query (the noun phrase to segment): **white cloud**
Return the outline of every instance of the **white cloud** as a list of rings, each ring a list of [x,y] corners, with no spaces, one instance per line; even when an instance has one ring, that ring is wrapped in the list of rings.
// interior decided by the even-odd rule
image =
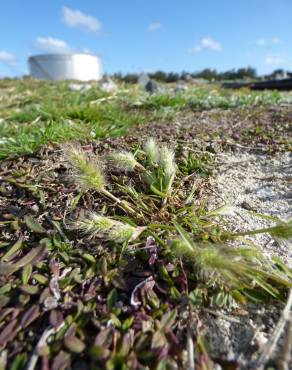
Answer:
[[[257,40],[256,39],[256,44],[259,46],[268,46],[272,45],[279,44],[281,43],[281,39],[277,37],[272,37],[271,39],[267,39],[261,38]]]
[[[263,39],[258,39],[256,42],[257,45],[261,46],[265,46],[267,44],[267,40]]]
[[[206,37],[208,38],[203,38],[201,41],[201,45],[203,48],[207,48],[211,50],[216,50],[218,51],[222,49],[222,48],[221,44],[210,37]]]
[[[12,54],[8,52],[4,51],[0,51],[0,62],[6,63],[6,64],[10,65],[14,65],[16,61],[16,59],[15,55]]]
[[[46,52],[50,52],[61,53],[70,52],[71,48],[69,46],[65,41],[58,39],[57,39],[50,37],[37,37],[36,42],[36,48],[41,51]]]
[[[90,15],[88,15],[78,10],[74,10],[67,7],[63,7],[63,11],[62,18],[65,25],[71,28],[77,28],[79,27],[89,31],[96,32],[100,31],[102,25],[100,21],[94,17]]]
[[[214,51],[220,51],[222,50],[222,46],[219,42],[215,40],[211,37],[205,37],[200,40],[199,44],[196,45],[188,50],[191,53],[197,53],[202,51],[205,49],[211,50]]]
[[[149,24],[147,29],[149,33],[150,32],[154,32],[160,29],[161,29],[162,25],[162,24],[158,22],[154,22]]]
[[[271,56],[266,56],[265,60],[264,61],[265,64],[268,65],[279,65],[283,63],[285,59],[280,56],[274,55],[269,55]]]

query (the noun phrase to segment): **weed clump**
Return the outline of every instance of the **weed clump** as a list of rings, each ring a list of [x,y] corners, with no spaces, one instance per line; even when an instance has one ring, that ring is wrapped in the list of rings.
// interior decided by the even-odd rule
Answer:
[[[176,164],[174,151],[165,146],[159,146],[153,138],[147,140],[143,147],[134,154],[125,151],[110,153],[105,159],[104,167],[113,167],[125,173],[131,181],[131,185],[118,184],[119,197],[106,190],[105,178],[101,169],[100,158],[91,158],[78,147],[65,148],[66,154],[77,182],[87,189],[93,189],[115,203],[125,214],[121,216],[107,217],[93,212],[75,221],[74,228],[81,230],[92,238],[96,237],[119,244],[123,244],[122,251],[125,251],[125,247],[134,240],[138,239],[138,244],[145,243],[145,239],[140,235],[144,231],[143,236],[152,236],[162,249],[161,253],[172,255],[172,262],[181,258],[187,267],[191,265],[190,273],[195,272],[199,283],[201,279],[207,279],[212,287],[218,290],[241,291],[241,295],[247,291],[261,289],[274,297],[279,297],[281,288],[292,286],[287,276],[263,256],[258,249],[244,246],[240,248],[229,247],[227,241],[235,238],[259,233],[268,232],[274,237],[291,238],[291,221],[285,223],[281,221],[276,226],[265,229],[233,234],[223,230],[220,225],[216,224],[213,216],[229,213],[234,211],[227,206],[211,211],[202,211],[198,214],[192,202],[194,191],[189,194],[182,190],[180,179],[175,179],[181,164]],[[184,170],[187,163],[181,163]],[[122,222],[116,217],[122,217]]]

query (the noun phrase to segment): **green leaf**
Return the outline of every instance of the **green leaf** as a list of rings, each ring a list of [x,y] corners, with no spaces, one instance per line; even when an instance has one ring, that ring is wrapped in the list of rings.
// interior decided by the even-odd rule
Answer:
[[[79,353],[83,352],[86,346],[85,345],[80,339],[74,336],[64,337],[64,343],[68,350],[69,350],[74,353]]]
[[[107,274],[107,261],[105,257],[103,255],[99,260],[97,264],[98,271],[102,276],[106,276]]]
[[[188,296],[192,304],[196,306],[201,306],[203,302],[203,298],[202,291],[200,289],[196,289],[191,292],[190,292]]]
[[[31,276],[32,270],[32,266],[33,265],[29,264],[25,266],[24,267],[22,271],[22,282],[23,284],[27,284]]]
[[[187,246],[190,251],[193,251],[193,245],[192,241],[189,236],[187,232],[178,224],[174,223],[174,225],[176,229],[180,235],[184,242],[186,246]]]
[[[84,253],[83,255],[82,253],[82,258],[88,262],[94,264],[96,263],[96,261],[95,257],[91,255],[88,253]]]
[[[80,199],[84,193],[85,192],[79,192],[72,200],[71,204],[69,208],[68,213],[70,213],[76,208],[78,204]]]
[[[33,279],[34,279],[39,283],[43,285],[46,285],[47,281],[48,283],[48,278],[40,274],[35,274],[33,275]]]
[[[160,191],[152,184],[151,186],[150,184],[150,188],[153,193],[161,197],[162,198],[166,198],[166,194],[165,194]]]
[[[27,284],[25,284],[20,287],[21,291],[29,295],[34,295],[38,293],[39,291],[38,286],[31,285]]]
[[[4,294],[10,291],[12,287],[12,284],[10,283],[8,283],[0,287],[0,294]]]
[[[110,317],[112,322],[113,323],[115,327],[120,328],[121,326],[121,322],[118,318],[117,316],[112,313],[111,313]]]
[[[27,354],[25,353],[21,353],[23,354],[18,354],[14,359],[10,368],[10,370],[21,370],[25,368],[25,365],[27,361]]]
[[[134,321],[134,316],[132,316],[128,318],[123,322],[122,327],[123,331],[127,332],[130,328],[132,325]]]
[[[42,246],[40,246],[30,250],[30,252],[28,253],[22,258],[15,263],[14,264],[15,267],[20,268],[28,264],[34,264],[40,261],[44,255],[46,251],[46,247]]]
[[[0,263],[0,275],[8,275],[18,270],[18,269],[15,265],[6,263]]]
[[[114,306],[117,301],[117,291],[115,288],[111,290],[107,297],[107,306],[110,311]]]
[[[5,262],[9,261],[12,256],[22,247],[23,240],[20,238],[4,255],[1,260]]]
[[[171,311],[170,311],[163,315],[160,321],[160,323],[161,329],[166,331],[172,328],[173,324],[174,325],[177,314],[177,310],[175,309]]]
[[[24,219],[27,226],[30,230],[36,233],[46,233],[46,229],[39,223],[33,218],[30,216],[25,216],[25,218]]]

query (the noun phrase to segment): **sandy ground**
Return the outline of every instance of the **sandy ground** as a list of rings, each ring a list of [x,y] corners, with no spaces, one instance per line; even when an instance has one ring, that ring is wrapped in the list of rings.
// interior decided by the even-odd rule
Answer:
[[[257,152],[242,150],[230,153],[223,153],[220,158],[215,176],[213,180],[213,194],[210,200],[211,206],[226,204],[234,206],[236,210],[234,215],[227,217],[230,229],[236,231],[250,230],[270,226],[274,222],[257,217],[251,216],[250,211],[278,217],[284,220],[292,217],[292,154],[287,152],[273,155]],[[279,318],[283,305],[278,305],[274,307],[256,306],[251,304],[237,315],[232,311],[223,311],[217,315],[209,315],[207,321],[210,351],[216,356],[230,360],[239,360],[242,369],[250,368],[261,352],[262,347],[269,341],[272,332]],[[272,239],[267,233],[258,236],[249,238],[261,248],[268,257],[274,255],[279,257],[290,266],[292,265],[292,254],[291,243]],[[274,354],[276,358],[281,352],[279,345]]]
[[[236,207],[235,214],[229,218],[230,225],[235,231],[250,230],[269,226],[274,223],[259,217],[253,217],[249,211],[266,215],[277,217],[281,219],[286,220],[292,217],[292,152],[280,153],[273,155],[260,153],[256,154],[242,152],[222,154],[221,161],[217,170],[218,174],[214,181],[215,203],[219,204],[225,203]],[[269,235],[265,234],[252,238],[268,255],[273,254],[279,256],[287,263],[291,265],[292,261],[292,253],[291,246],[286,242],[273,240]]]

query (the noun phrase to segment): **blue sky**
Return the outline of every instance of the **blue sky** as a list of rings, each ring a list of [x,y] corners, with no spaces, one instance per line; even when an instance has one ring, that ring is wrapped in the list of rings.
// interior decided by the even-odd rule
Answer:
[[[105,73],[151,71],[162,69],[168,71],[197,71],[207,67],[223,70],[251,65],[257,68],[259,73],[267,73],[277,68],[292,69],[292,0],[108,0],[104,1],[92,0],[0,0],[0,76],[9,75],[21,75],[27,72],[26,60],[29,55],[50,52],[71,52],[84,51],[98,54],[102,59]]]

